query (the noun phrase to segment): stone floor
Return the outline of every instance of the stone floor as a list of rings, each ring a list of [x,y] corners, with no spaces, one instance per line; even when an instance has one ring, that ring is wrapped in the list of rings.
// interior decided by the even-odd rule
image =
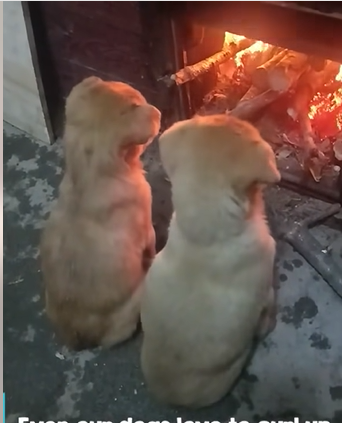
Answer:
[[[33,420],[66,420],[71,423],[81,420],[108,420],[118,422],[129,417],[136,421],[165,420],[176,423],[176,417],[192,420],[217,420],[223,422],[235,416],[237,420],[247,419],[249,423],[256,423],[260,420],[292,419],[296,416],[305,419],[325,419],[332,423],[342,423],[342,301],[306,262],[286,244],[278,242],[279,308],[277,328],[259,348],[250,365],[231,394],[215,406],[198,411],[181,410],[164,407],[147,394],[139,366],[139,349],[142,335],[111,351],[88,351],[76,354],[67,351],[56,343],[44,314],[40,288],[40,276],[37,245],[43,221],[50,209],[62,171],[61,147],[58,143],[50,147],[33,140],[5,123],[4,138],[4,390],[6,394],[7,423],[18,422],[17,417],[26,416]],[[167,224],[171,211],[168,185],[153,147],[144,157],[154,196],[154,222],[158,231],[159,248],[165,242]],[[277,188],[267,194],[267,202],[276,212],[278,221],[299,219],[324,206],[321,202],[306,199],[294,193]],[[342,219],[334,218],[328,225],[314,229],[315,234],[342,265],[342,237],[337,228],[342,226]]]

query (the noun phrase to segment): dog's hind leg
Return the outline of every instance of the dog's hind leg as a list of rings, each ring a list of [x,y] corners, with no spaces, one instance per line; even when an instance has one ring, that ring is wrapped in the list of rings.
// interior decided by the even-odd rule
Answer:
[[[101,341],[101,346],[108,348],[128,340],[137,330],[140,318],[140,310],[141,302],[142,286],[139,286],[131,297],[122,308],[110,316],[110,326],[105,335]]]
[[[275,292],[273,286],[269,289],[269,293],[266,306],[262,312],[260,317],[259,324],[257,332],[257,336],[260,340],[264,338],[275,329],[277,320],[276,319],[277,310],[276,303]]]
[[[148,242],[143,252],[142,263],[143,269],[146,273],[147,272],[151,266],[156,254],[156,240],[155,231],[152,225],[151,227],[150,234]]]

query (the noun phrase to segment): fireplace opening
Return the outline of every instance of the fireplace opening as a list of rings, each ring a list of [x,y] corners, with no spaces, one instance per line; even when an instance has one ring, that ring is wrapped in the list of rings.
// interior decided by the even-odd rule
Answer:
[[[163,83],[171,90],[178,89],[183,118],[188,118],[197,114],[226,113],[252,122],[271,145],[274,150],[282,177],[282,184],[288,187],[330,202],[342,202],[342,61],[332,60],[330,55],[314,54],[286,47],[284,44],[273,43],[243,35],[241,30],[238,34],[218,27],[186,21],[185,18],[173,21],[173,34],[178,66],[175,71],[162,76]]]
[[[54,137],[62,135],[64,102],[73,85],[90,75],[127,82],[142,92],[162,113],[162,131],[177,120],[203,113],[233,113],[254,123],[275,151],[282,176],[282,184],[330,202],[342,202],[341,117],[342,11],[341,2],[259,2],[90,2],[86,3],[74,2],[27,2],[27,14],[31,21],[33,44],[30,49],[36,53],[43,94],[47,104],[46,113],[53,127]]]

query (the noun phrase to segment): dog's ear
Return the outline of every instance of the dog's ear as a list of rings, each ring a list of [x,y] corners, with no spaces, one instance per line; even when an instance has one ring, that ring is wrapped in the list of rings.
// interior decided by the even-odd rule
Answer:
[[[91,76],[86,78],[79,84],[84,88],[93,86],[103,82],[104,81],[100,78],[95,76]]]
[[[128,125],[126,129],[125,134],[123,138],[122,146],[135,145],[141,145],[145,144],[158,135],[160,127],[161,115],[160,111],[155,107],[149,104],[144,104],[140,105],[132,105],[131,113],[128,119]]]
[[[274,153],[272,149],[267,142],[263,140],[262,142],[256,144],[256,158],[255,156],[256,166],[255,170],[256,172],[255,177],[257,182],[264,184],[275,184],[279,182],[281,178],[281,175],[277,167],[276,161]]]
[[[100,90],[104,83],[103,79],[93,76],[86,78],[72,88],[66,100],[65,107],[65,112],[66,124],[71,125],[80,126],[84,128],[92,124],[92,119],[96,115],[92,109],[97,97],[96,93]]]
[[[256,184],[268,185],[276,183],[280,181],[281,176],[276,164],[275,157],[272,149],[264,140],[250,141],[243,150],[239,149],[240,152],[240,156],[236,155],[239,153],[235,151],[226,170],[226,174],[229,182],[236,192],[240,195],[245,195],[252,186]]]

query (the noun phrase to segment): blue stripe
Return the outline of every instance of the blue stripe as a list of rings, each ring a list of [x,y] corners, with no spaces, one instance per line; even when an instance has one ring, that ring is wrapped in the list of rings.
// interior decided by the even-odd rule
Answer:
[[[3,393],[3,422],[5,423],[5,393]]]

